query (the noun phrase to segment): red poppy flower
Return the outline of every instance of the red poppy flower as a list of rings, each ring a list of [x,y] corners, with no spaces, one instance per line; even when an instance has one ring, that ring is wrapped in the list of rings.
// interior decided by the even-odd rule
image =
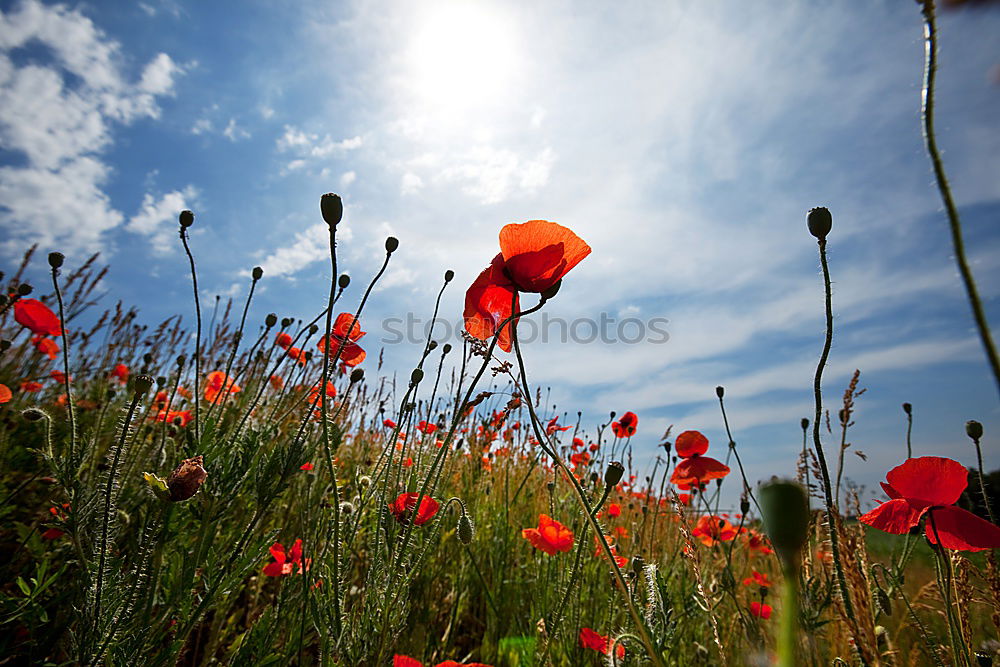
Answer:
[[[207,374],[204,392],[205,400],[214,404],[226,393],[236,393],[241,391],[240,387],[236,385],[234,380],[221,371],[213,371]]]
[[[12,399],[12,393],[10,389],[4,384],[0,384],[0,404],[8,402]]]
[[[612,423],[612,429],[615,435],[620,438],[630,437],[635,434],[637,423],[637,415],[632,412],[626,412],[619,420]]]
[[[572,548],[574,541],[574,534],[564,525],[544,514],[540,514],[538,528],[526,528],[522,530],[522,536],[526,539],[536,548],[550,555],[554,555],[558,552],[568,552]]]
[[[183,427],[188,425],[194,418],[192,413],[190,410],[178,411],[172,411],[160,410],[155,417],[155,421],[163,421]]]
[[[41,390],[44,386],[40,383],[35,381],[23,381],[20,385],[20,391],[27,393],[37,392]]]
[[[763,587],[771,587],[772,585],[766,574],[752,570],[752,577],[745,578],[742,582],[743,585],[748,586],[755,585]]]
[[[130,373],[129,368],[124,364],[117,364],[110,373],[110,377],[117,378],[121,384],[126,384]]]
[[[271,375],[269,378],[269,382],[272,388],[276,391],[280,391],[284,386],[284,381],[282,377],[278,375]]]
[[[571,428],[571,426],[560,426],[558,423],[558,417],[554,417],[547,423],[546,430],[546,434],[550,435],[558,431],[565,431]]]
[[[925,533],[932,545],[940,542],[942,547],[952,550],[978,551],[1000,547],[1000,527],[954,505],[967,486],[967,469],[959,463],[947,458],[929,456],[909,459],[888,472],[885,483],[880,484],[891,499],[859,518],[861,522],[883,531],[896,534],[904,534],[918,525],[926,514]]]
[[[417,498],[419,494],[415,492],[401,494],[388,506],[390,511],[398,522],[405,524],[416,507],[416,513],[412,520],[415,525],[422,525],[431,519],[437,512],[440,506],[437,500],[424,495],[417,509]]]
[[[616,503],[610,503],[608,507],[608,515],[613,518],[619,517],[621,513],[621,506]]]
[[[307,361],[305,354],[300,348],[292,346],[286,349],[286,356],[293,359],[301,365],[305,365]]]
[[[52,339],[39,335],[37,335],[32,337],[31,341],[39,352],[48,356],[50,360],[55,360],[60,350],[59,345]]]
[[[320,384],[316,384],[310,390],[309,403],[314,406],[321,406]],[[333,383],[327,382],[326,389],[326,396],[329,398],[335,398],[337,395],[337,391],[335,386]]]
[[[694,484],[699,485],[709,480],[722,478],[729,474],[730,468],[714,458],[703,456],[707,451],[709,442],[699,431],[686,431],[677,436],[674,446],[677,454],[682,458],[673,471],[670,481],[674,484]]]
[[[393,667],[423,667],[421,662],[411,657],[397,654],[393,658]]]
[[[729,541],[735,538],[737,534],[737,530],[726,520],[716,516],[704,515],[700,517],[695,528],[691,532],[692,536],[698,539],[707,546],[712,546],[719,542],[724,542]]]
[[[53,369],[55,370],[50,371],[50,375],[57,383],[61,384],[65,384],[67,380],[66,375],[62,371]],[[69,379],[72,381],[72,378]]]
[[[765,555],[770,555],[774,553],[765,537],[755,530],[751,529],[748,533],[746,540],[747,547],[751,553],[759,553]]]
[[[341,364],[352,367],[358,365],[366,358],[366,352],[355,342],[366,334],[360,327],[359,322],[355,320],[353,315],[349,313],[342,313],[337,316],[332,330],[329,335],[321,338],[318,342],[317,346],[321,352],[325,352],[327,339],[333,340],[334,345],[330,350],[331,359],[336,357],[339,351]]]
[[[571,455],[570,458],[571,463],[575,466],[586,466],[590,461],[590,454],[585,451],[583,452],[578,452]]]
[[[422,420],[417,424],[417,430],[425,434],[430,434],[434,433],[437,429],[437,425],[433,423]]]
[[[552,287],[591,252],[590,247],[568,228],[543,220],[534,220],[521,224],[508,224],[502,228],[499,237],[501,251],[471,285],[466,295],[464,315],[466,332],[485,341],[495,334],[499,325],[513,313],[512,308],[519,309],[518,291],[540,293]],[[509,325],[498,334],[498,345],[505,351],[511,351]]]
[[[287,349],[291,344],[293,340],[292,336],[285,332],[279,332],[276,337],[275,344],[284,349]]]
[[[311,471],[314,469],[314,465],[311,463],[307,462],[300,466],[300,470],[307,471]]]
[[[759,617],[766,620],[770,618],[773,610],[770,605],[755,601],[750,604],[750,611],[751,615]]]
[[[277,542],[272,545],[269,550],[275,560],[264,567],[262,572],[267,576],[279,576],[291,574],[295,571],[294,565],[298,565],[297,572],[299,574],[303,573],[303,564],[306,571],[310,569],[311,559],[306,559],[304,565],[302,557],[302,539],[297,539],[290,550],[286,553],[284,546]]]
[[[15,321],[29,329],[35,334],[49,336],[60,336],[62,332],[61,320],[42,302],[34,299],[20,299],[14,303],[14,317]]]
[[[597,651],[605,655],[608,654],[610,642],[609,637],[602,635],[591,629],[585,627],[580,629],[579,638],[579,642],[582,647]],[[624,645],[617,643],[615,651],[619,659],[624,658],[625,652]]]

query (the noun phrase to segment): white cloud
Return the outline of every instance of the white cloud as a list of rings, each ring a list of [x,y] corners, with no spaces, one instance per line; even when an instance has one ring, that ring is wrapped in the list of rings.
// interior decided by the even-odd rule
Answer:
[[[295,160],[288,164],[284,172],[303,168],[313,163],[327,164],[331,158],[340,158],[352,151],[359,149],[363,144],[362,138],[358,136],[336,141],[328,134],[321,136],[317,134],[306,132],[292,125],[285,125],[283,134],[276,140],[276,149],[282,153],[291,153],[295,155]],[[323,166],[320,170],[322,177],[328,175],[328,167]]]
[[[264,275],[273,277],[290,276],[305,268],[315,262],[329,257],[329,228],[323,221],[312,225],[301,232],[296,233],[291,243],[278,248],[266,256],[259,264],[264,269]],[[338,229],[338,241],[349,241],[352,237],[351,228],[346,226]]]
[[[251,136],[249,132],[237,125],[235,117],[230,119],[223,131],[223,135],[232,141],[235,142],[242,139],[247,139]]]
[[[211,120],[207,118],[201,118],[196,120],[191,129],[191,134],[200,135],[208,133],[213,130],[213,124]]]
[[[342,187],[346,187],[350,185],[356,181],[357,176],[356,172],[352,171],[348,171],[341,175],[340,182]]]
[[[183,71],[167,54],[158,54],[145,67],[137,82],[129,82],[122,71],[119,43],[106,37],[83,13],[60,5],[48,7],[35,0],[26,0],[0,15],[0,96],[4,101],[4,111],[0,118],[0,140],[6,149],[23,156],[25,164],[0,168],[0,191],[3,195],[0,223],[9,238],[2,246],[6,253],[18,253],[26,243],[38,242],[67,251],[94,251],[101,248],[105,233],[122,223],[123,217],[102,189],[111,170],[100,158],[111,142],[114,124],[128,124],[142,117],[158,117],[157,97],[172,94],[175,77]],[[15,65],[8,54],[27,45],[39,45],[52,60],[44,65],[34,60]]]
[[[126,230],[149,237],[154,253],[159,254],[166,254],[176,247],[177,217],[182,210],[194,208],[194,202],[199,192],[191,185],[180,191],[172,191],[163,195],[158,199],[149,193],[145,193],[139,212],[128,220]]]
[[[403,175],[401,185],[401,194],[405,195],[417,193],[423,186],[423,181],[416,173],[408,172]]]

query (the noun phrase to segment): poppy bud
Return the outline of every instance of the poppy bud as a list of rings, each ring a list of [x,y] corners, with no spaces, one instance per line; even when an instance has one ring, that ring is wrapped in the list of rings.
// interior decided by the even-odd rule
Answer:
[[[891,601],[888,595],[881,587],[877,587],[876,594],[876,600],[881,611],[888,616],[891,616],[892,610]]]
[[[207,478],[207,473],[203,466],[203,457],[199,455],[192,458],[186,459],[173,471],[167,481],[167,486],[169,490],[169,501],[178,502],[188,500],[196,494]]]
[[[0,351],[6,351],[11,347],[12,343],[9,339],[2,339],[0,342]]]
[[[179,215],[179,223],[181,227],[186,229],[193,225],[194,219],[194,215],[192,211],[188,210],[183,210]]]
[[[164,376],[158,376],[156,379],[156,384],[158,388],[162,388],[167,382],[167,378]]]
[[[551,494],[554,490],[555,486],[555,482],[551,481],[550,481],[546,483],[546,485],[547,491]]]
[[[600,478],[599,474],[595,471],[592,471],[590,475],[590,480],[592,484],[596,484]]]
[[[355,505],[348,501],[342,501],[339,506],[340,512],[348,515],[352,514],[355,510]]]
[[[28,408],[21,413],[22,418],[27,421],[31,422],[38,421],[46,417],[46,413],[41,410],[37,408]]]
[[[740,512],[745,515],[749,512],[750,508],[750,502],[745,496],[741,498],[740,505]]]
[[[411,372],[411,376],[410,381],[413,386],[420,383],[424,376],[424,372],[420,368],[416,368]]]
[[[51,252],[48,256],[48,261],[51,268],[56,269],[60,268],[63,264],[65,258],[63,254],[59,252]]]
[[[810,421],[808,418],[802,418],[801,421],[801,427],[804,431],[809,428]]]
[[[824,240],[831,230],[832,226],[832,217],[830,211],[824,207],[817,207],[810,210],[807,217],[807,225],[810,232],[816,239]]]
[[[558,292],[561,286],[561,280],[560,280],[546,290],[541,293],[542,300],[548,300],[554,297]]]
[[[903,411],[908,415],[912,414],[912,405],[907,402],[903,402],[902,407]]]
[[[267,328],[271,328],[277,324],[277,316],[273,313],[269,313],[265,318],[265,324]]]
[[[262,267],[257,266],[252,269],[252,280],[257,281],[261,279],[263,275],[263,271]]]
[[[319,329],[318,325],[314,324],[311,324],[308,331],[309,331],[309,336],[315,335],[318,331]]]
[[[182,367],[185,365],[186,361],[186,357],[183,353],[177,357],[176,362],[178,367]]]
[[[452,349],[452,345],[447,343],[442,347],[443,355],[447,355]]]
[[[724,396],[724,391],[725,393],[724,387],[720,385],[716,387],[716,394],[719,399],[722,399]]]
[[[973,420],[966,421],[966,432],[969,438],[975,441],[979,441],[983,435],[983,427],[980,422]]]
[[[438,344],[437,341],[432,340],[428,345],[428,351],[432,351],[437,348]]]
[[[145,364],[150,364],[152,363],[154,359],[154,355],[148,352],[143,355],[143,360]]]
[[[342,219],[343,211],[343,204],[339,195],[332,193],[322,195],[320,204],[322,216],[325,222],[331,227],[336,227]]]
[[[457,529],[457,535],[460,541],[465,545],[470,544],[474,536],[474,525],[464,510],[463,511],[458,520]]]
[[[284,329],[288,328],[294,321],[294,319],[289,317],[286,317],[281,319],[281,328]]]
[[[25,283],[18,284],[17,293],[20,296],[26,296],[30,294],[33,290],[32,285]]]
[[[359,368],[355,368],[350,375],[350,382],[353,384],[359,382],[363,379],[364,375],[364,370]]]
[[[153,378],[147,375],[141,375],[136,377],[133,385],[133,389],[136,395],[141,396],[148,392],[153,387]]]
[[[607,467],[604,477],[605,485],[608,487],[614,487],[620,482],[624,474],[625,469],[621,462],[613,461]]]
[[[759,589],[759,594],[761,598],[765,598],[769,592],[769,587],[767,586],[761,586]]]
[[[759,499],[765,527],[771,542],[786,567],[797,568],[799,560],[799,554],[808,537],[810,514],[807,496],[802,486],[794,482],[780,480],[763,485],[759,491]]]
[[[385,249],[388,254],[395,252],[399,245],[398,239],[390,236],[386,239],[385,244]]]
[[[454,277],[454,271],[449,269],[448,271],[447,269],[444,275],[444,279],[446,283],[451,281]]]
[[[350,285],[351,279],[348,274],[344,273],[339,276],[338,281],[338,285],[341,289],[345,289]]]

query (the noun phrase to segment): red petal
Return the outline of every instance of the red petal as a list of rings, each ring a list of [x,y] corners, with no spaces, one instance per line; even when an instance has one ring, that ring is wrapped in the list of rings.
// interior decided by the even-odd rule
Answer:
[[[917,501],[921,504],[946,506],[955,504],[967,486],[967,470],[962,464],[947,458],[927,456],[909,459],[902,464],[890,470],[887,476],[887,483],[903,497],[911,501]]]
[[[354,321],[354,315],[349,313],[340,313],[337,317],[333,326],[332,332],[334,336],[352,341],[356,341],[367,333],[361,330],[359,321]],[[353,328],[351,325],[353,320]],[[347,333],[350,329],[350,334]]]
[[[291,561],[296,563],[301,561],[302,557],[302,541],[300,537],[294,543],[289,553],[289,557]]]
[[[353,343],[349,343],[344,345],[341,352],[340,361],[345,365],[351,367],[358,365],[366,358],[366,352],[358,345]]]
[[[1000,527],[965,510],[954,506],[929,509],[925,525],[925,532],[931,543],[936,544],[938,535],[942,546],[949,550],[980,551],[1000,547]]]
[[[860,522],[885,532],[896,534],[905,534],[914,526],[918,524],[921,512],[904,499],[894,499],[881,504],[871,511],[858,518]]]
[[[542,292],[556,283],[591,252],[591,248],[571,230],[559,224],[542,220],[533,220],[520,224],[510,224],[503,227],[499,236],[501,250],[509,276],[523,292]]]
[[[266,565],[263,569],[263,574],[267,576],[282,576],[284,573],[283,569],[284,567],[281,562],[273,562]]]
[[[0,384],[0,404],[8,402],[12,399],[12,393],[10,389],[4,384]]]
[[[43,303],[35,299],[20,299],[14,303],[14,319],[20,324],[26,327],[34,333],[41,335],[58,336],[62,334],[61,320]]]
[[[690,484],[700,484],[713,479],[720,479],[730,474],[730,468],[713,458],[704,456],[694,456],[682,460],[677,464],[671,477],[671,483],[679,485]]]
[[[879,482],[882,488],[889,497],[891,499],[897,499],[902,497],[900,493],[897,491],[890,485],[884,482]]]
[[[503,255],[497,255],[489,267],[482,272],[466,292],[464,316],[466,330],[471,335],[482,340],[489,340],[496,332],[498,326],[512,314],[512,306],[519,309],[519,301],[512,283],[503,274]],[[501,332],[497,344],[508,353],[511,349],[510,328],[508,323]]]
[[[678,435],[675,441],[674,447],[678,456],[684,458],[696,455],[702,455],[706,453],[709,445],[707,438],[697,431],[689,430]]]
[[[411,657],[397,654],[393,658],[393,667],[422,667],[422,663],[419,661]]]
[[[286,558],[285,554],[285,550],[282,544],[278,542],[276,542],[268,549],[271,554],[279,564],[284,563]]]

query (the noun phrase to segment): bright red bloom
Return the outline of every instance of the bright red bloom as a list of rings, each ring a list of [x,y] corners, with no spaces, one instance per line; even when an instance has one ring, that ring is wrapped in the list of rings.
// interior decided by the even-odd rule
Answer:
[[[575,466],[585,466],[589,464],[590,460],[590,454],[585,451],[581,452],[578,452],[571,455],[570,458],[571,463]]]
[[[50,375],[57,383],[61,384],[65,384],[67,380],[66,375],[62,371],[54,369],[55,370],[50,371]],[[69,379],[72,381],[72,378]]]
[[[309,401],[312,406],[321,406],[322,402],[320,394],[321,384],[316,384],[310,390]],[[337,397],[337,391],[335,386],[332,382],[327,382],[326,387],[326,396],[331,399]]]
[[[204,392],[205,400],[213,404],[218,402],[220,397],[228,393],[236,393],[241,391],[240,387],[236,385],[234,380],[221,371],[213,371],[207,374]]]
[[[160,410],[153,419],[156,421],[165,421],[169,423],[178,425],[182,427],[186,426],[186,425],[195,418],[190,410],[178,411],[172,411]]]
[[[122,384],[126,384],[130,373],[129,368],[124,364],[121,363],[116,365],[110,373],[109,376],[117,379]]]
[[[579,638],[579,642],[582,647],[594,650],[606,655],[608,654],[610,642],[609,637],[602,635],[591,629],[585,627],[580,629]],[[624,645],[617,643],[615,651],[619,659],[624,658],[625,652]]]
[[[709,442],[699,431],[685,431],[676,438],[674,447],[676,452],[682,459],[677,465],[672,473],[670,481],[674,484],[694,484],[698,485],[713,479],[721,479],[730,473],[729,467],[714,458],[703,456],[707,451]]]
[[[704,515],[700,517],[695,528],[691,532],[692,536],[698,539],[707,546],[712,546],[719,542],[724,542],[729,541],[735,538],[737,534],[737,530],[726,520],[716,516]]]
[[[12,399],[12,393],[10,389],[4,384],[0,384],[0,404],[8,402]]]
[[[533,220],[522,224],[508,224],[501,229],[499,237],[501,251],[471,285],[466,295],[464,315],[466,330],[475,337],[486,340],[493,336],[502,322],[513,314],[512,308],[519,309],[518,292],[542,293],[552,287],[591,252],[590,247],[568,228],[543,220]],[[511,351],[509,324],[498,335],[498,345],[505,351]]]
[[[307,359],[304,351],[297,347],[292,346],[286,349],[286,356],[294,360],[301,365],[306,365]]]
[[[311,463],[307,462],[300,466],[300,470],[307,471],[311,471],[314,469],[314,465]]]
[[[397,654],[393,658],[393,667],[423,667],[421,662],[411,657]]]
[[[30,330],[35,334],[47,336],[60,336],[62,332],[61,320],[43,303],[35,299],[19,299],[14,304],[14,320]]]
[[[895,534],[904,534],[918,525],[926,514],[925,533],[931,544],[937,544],[939,538],[942,547],[952,550],[979,551],[1000,547],[1000,527],[954,505],[967,486],[967,469],[959,463],[947,458],[929,456],[909,459],[889,472],[882,486],[891,499],[859,518],[861,522],[883,531]]]
[[[630,437],[635,434],[637,423],[637,415],[632,412],[626,412],[619,420],[612,423],[612,428],[615,435],[620,438]]]
[[[750,528],[746,540],[747,547],[751,553],[759,553],[765,555],[773,554],[775,552],[770,547],[767,539],[758,532]]]
[[[550,435],[558,431],[565,431],[573,427],[570,426],[560,426],[558,423],[558,417],[554,417],[547,423],[546,430],[546,434]]]
[[[608,507],[608,516],[613,518],[617,518],[621,513],[621,506],[616,503],[610,503]]]
[[[297,574],[303,573],[302,549],[302,539],[297,539],[290,550],[286,553],[284,546],[277,542],[272,545],[269,550],[275,560],[264,567],[262,572],[267,576],[279,576],[292,574],[295,565],[298,565]],[[304,565],[306,572],[310,569],[311,559],[306,559]]]
[[[755,585],[763,587],[771,587],[772,585],[765,573],[760,573],[753,569],[751,577],[745,578],[741,583],[746,586]]]
[[[564,525],[544,514],[540,514],[538,528],[526,528],[522,530],[522,536],[526,539],[536,548],[550,555],[554,555],[558,552],[568,552],[572,548],[574,541],[574,534]]]
[[[751,615],[759,617],[766,620],[770,618],[773,610],[770,605],[755,601],[750,604],[750,611]]]
[[[390,429],[396,429],[397,425],[393,420],[389,419],[385,419],[383,422],[383,426]]]
[[[20,385],[20,391],[27,393],[40,391],[44,387],[41,383],[34,381],[23,381]]]
[[[279,332],[276,337],[275,344],[284,349],[287,349],[291,344],[293,340],[292,336],[285,332]]]
[[[437,425],[431,422],[428,422],[422,419],[418,424],[416,428],[421,432],[425,434],[430,434],[434,433],[437,429]]]
[[[416,513],[412,520],[415,525],[422,525],[431,519],[437,512],[440,506],[437,500],[424,495],[417,509],[417,498],[419,494],[415,492],[400,494],[394,502],[388,505],[390,511],[398,522],[405,524],[416,507]]]
[[[335,344],[330,351],[331,359],[335,358],[339,350],[340,362],[347,366],[353,367],[361,363],[366,357],[366,352],[355,342],[367,333],[361,330],[359,322],[355,320],[353,315],[349,313],[342,313],[337,316],[332,330],[328,336],[321,337],[317,345],[321,352],[325,352],[327,338]]]
[[[39,352],[48,356],[50,360],[55,360],[60,350],[59,345],[52,339],[39,335],[37,335],[32,337],[31,341]]]
[[[269,378],[269,382],[272,388],[276,391],[280,391],[284,386],[284,381],[282,377],[278,375],[271,375]]]

